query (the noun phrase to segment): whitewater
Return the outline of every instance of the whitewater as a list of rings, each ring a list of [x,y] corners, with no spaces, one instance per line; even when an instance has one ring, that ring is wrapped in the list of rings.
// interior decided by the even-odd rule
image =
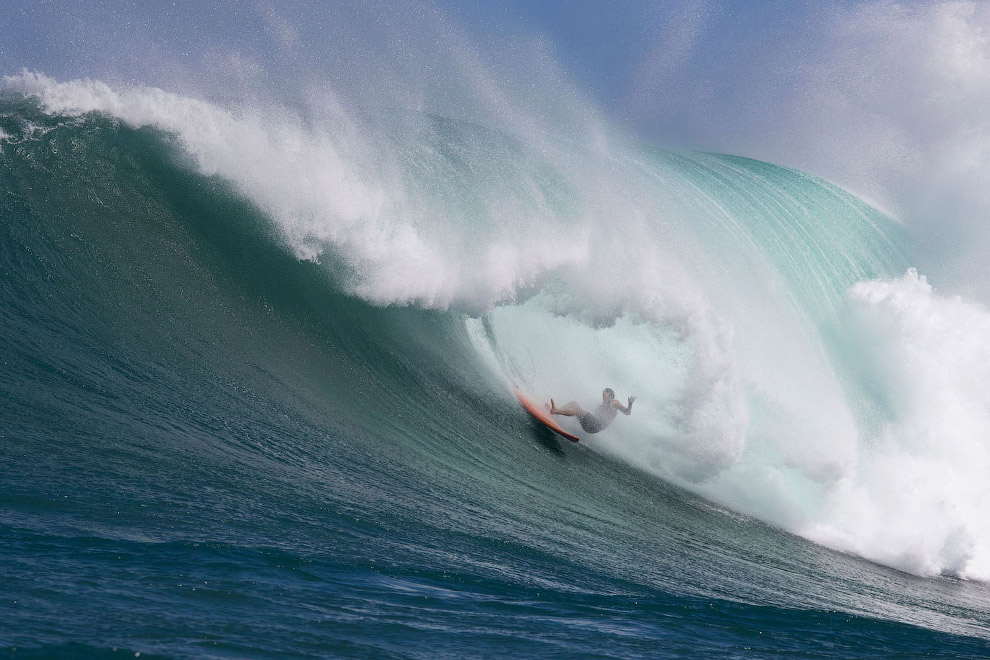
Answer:
[[[979,304],[941,293],[916,266],[921,247],[898,221],[844,189],[806,172],[733,155],[656,149],[591,118],[580,134],[527,123],[493,126],[430,113],[380,108],[358,112],[326,94],[302,103],[212,101],[151,87],[54,78],[28,71],[4,78],[0,130],[4,189],[4,459],[2,514],[11,605],[5,605],[27,633],[0,630],[0,640],[38,654],[98,656],[113,646],[164,656],[241,657],[251,654],[430,656],[429,629],[450,655],[504,655],[513,637],[525,653],[610,655],[602,640],[621,638],[617,655],[650,657],[665,637],[669,656],[748,650],[757,655],[801,647],[822,623],[842,653],[878,654],[888,646],[968,658],[985,654],[990,606],[990,447],[990,312]],[[167,626],[173,597],[233,630],[205,645],[174,645],[137,625],[95,627],[77,604],[67,633],[45,627],[46,603],[67,579],[71,597],[146,599],[134,584],[187,584],[210,593],[210,577],[190,567],[200,559],[226,577],[216,616],[189,591],[147,606],[150,619]],[[634,413],[574,448],[531,426],[512,397],[512,389],[593,405],[605,386],[638,397]],[[329,646],[305,623],[279,618],[267,646],[235,622],[238,596],[278,609],[280,588],[319,611]],[[660,618],[689,610],[720,633],[675,635],[654,620],[636,624],[641,599]],[[23,586],[33,555],[69,563],[77,553],[91,562]],[[533,628],[534,617],[581,620],[579,642]],[[104,484],[148,510],[87,505]],[[722,617],[780,633],[774,644],[734,633]],[[133,562],[119,576],[101,555],[103,546]],[[57,524],[60,498],[80,504]],[[461,606],[469,622],[462,629],[449,621]]]

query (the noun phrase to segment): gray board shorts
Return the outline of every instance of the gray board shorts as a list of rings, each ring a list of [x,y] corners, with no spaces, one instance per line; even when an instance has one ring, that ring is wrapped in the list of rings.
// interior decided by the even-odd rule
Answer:
[[[592,434],[600,432],[603,428],[600,420],[593,414],[589,413],[586,413],[577,417],[584,431]]]

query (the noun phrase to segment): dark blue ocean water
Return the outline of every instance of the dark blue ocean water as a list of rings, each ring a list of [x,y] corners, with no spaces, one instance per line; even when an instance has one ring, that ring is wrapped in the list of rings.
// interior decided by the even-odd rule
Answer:
[[[535,426],[504,389],[487,376],[458,312],[375,306],[342,292],[333,269],[296,258],[275,233],[267,216],[218,178],[195,173],[168,134],[126,126],[97,115],[69,118],[43,113],[35,102],[6,97],[0,110],[0,297],[0,658],[615,657],[990,658],[990,588],[951,577],[917,577],[824,548],[708,502],[579,444],[572,445]]]

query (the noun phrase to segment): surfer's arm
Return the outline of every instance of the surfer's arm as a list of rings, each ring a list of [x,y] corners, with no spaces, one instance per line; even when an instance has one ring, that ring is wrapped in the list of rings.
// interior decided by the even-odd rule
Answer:
[[[611,401],[612,406],[626,415],[630,415],[631,411],[632,405],[636,398],[635,396],[630,396],[628,400],[628,405],[624,406],[616,400]]]

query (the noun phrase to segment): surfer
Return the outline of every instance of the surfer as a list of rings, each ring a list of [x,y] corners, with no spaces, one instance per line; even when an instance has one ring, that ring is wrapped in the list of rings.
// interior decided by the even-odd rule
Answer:
[[[615,399],[614,391],[610,388],[604,388],[603,393],[603,402],[590,414],[574,401],[570,401],[562,407],[557,407],[552,398],[550,404],[550,414],[569,416],[576,416],[585,432],[593,434],[602,431],[615,419],[617,410],[626,415],[630,415],[635,396],[628,397],[628,405],[624,406]]]

